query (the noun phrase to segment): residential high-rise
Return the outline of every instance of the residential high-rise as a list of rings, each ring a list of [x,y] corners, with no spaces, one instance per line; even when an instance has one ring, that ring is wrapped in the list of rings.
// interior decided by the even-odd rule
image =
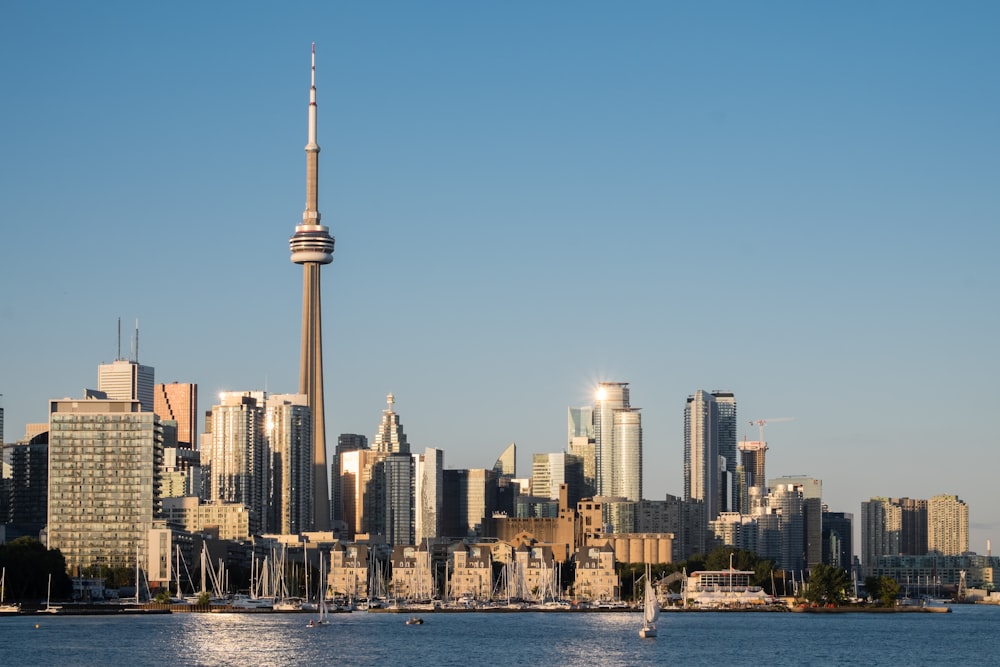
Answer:
[[[902,509],[884,497],[875,497],[861,503],[861,558],[865,576],[869,576],[876,570],[879,556],[890,556],[899,554],[902,523]]]
[[[308,116],[308,142],[305,148],[307,160],[306,204],[301,225],[297,225],[289,242],[292,262],[304,266],[302,327],[299,394],[306,394],[312,416],[313,433],[312,454],[314,480],[313,484],[312,529],[319,531],[330,530],[329,501],[329,488],[327,478],[322,341],[321,292],[320,268],[332,262],[335,243],[327,227],[321,224],[321,217],[318,207],[318,173],[320,148],[317,142],[317,110],[315,72],[315,45],[313,45],[310,96]]]
[[[71,572],[81,567],[134,568],[138,552],[144,563],[149,550],[148,536],[160,511],[159,482],[162,448],[159,420],[151,409],[143,409],[139,400],[91,399],[50,400],[49,415],[48,526],[48,547],[60,549]]]
[[[153,367],[141,365],[135,361],[119,359],[109,364],[100,364],[98,370],[98,390],[105,393],[108,399],[117,400],[136,400],[140,402],[142,411],[154,412],[154,371]]]
[[[266,400],[265,428],[266,432],[266,450],[269,454],[270,462],[268,475],[270,487],[268,496],[270,517],[268,524],[270,531],[285,534],[298,534],[307,531],[311,524],[312,485],[313,481],[311,447],[312,440],[311,417],[306,397],[301,394],[269,395]]]
[[[803,543],[801,549],[805,559],[805,565],[810,568],[815,565],[823,562],[822,537],[823,532],[822,527],[823,506],[822,501],[822,481],[808,476],[785,476],[768,481],[768,485],[772,488],[777,488],[781,486],[793,486],[801,488],[802,494]]]
[[[738,498],[738,493],[736,481],[736,469],[739,464],[737,442],[737,405],[733,392],[716,390],[712,392],[718,412],[717,428],[716,432],[718,441],[718,455],[724,459],[724,467],[720,461],[720,511],[731,512],[737,510]]]
[[[221,392],[219,405],[213,406],[210,419],[206,420],[206,426],[211,429],[202,439],[201,462],[207,473],[206,495],[208,500],[243,504],[250,509],[250,529],[253,534],[270,531],[268,523],[268,506],[269,470],[265,436],[265,394],[259,391],[241,392]]]
[[[596,494],[605,497],[621,497],[635,503],[642,499],[642,440],[641,417],[638,409],[630,406],[628,382],[601,382],[598,386],[593,414],[594,420],[595,456],[597,465],[596,475]]]
[[[899,550],[898,555],[925,555],[928,551],[928,501],[923,499],[904,498],[890,498],[889,502],[900,508],[900,523]]]
[[[969,551],[969,530],[968,505],[955,495],[942,494],[932,497],[927,504],[928,526],[927,530],[929,551],[947,556],[959,556]]]
[[[48,430],[43,430],[12,445],[4,445],[5,460],[9,457],[11,475],[8,481],[8,514],[5,520],[10,522],[19,534],[36,534],[45,526],[47,519],[48,491]]]
[[[174,420],[177,424],[177,447],[184,449],[197,449],[197,385],[190,383],[180,383],[174,382],[167,384],[158,384],[154,385],[153,410],[162,420]]]
[[[717,518],[720,510],[720,484],[718,425],[718,408],[714,396],[707,391],[699,390],[687,398],[684,414],[684,500],[698,500],[704,502],[705,514],[705,524]]]
[[[763,498],[766,494],[765,455],[767,448],[766,442],[760,441],[748,441],[744,440],[738,443],[738,449],[741,459],[737,476],[737,503],[736,510],[744,514],[750,514],[752,510],[751,498]],[[751,493],[749,489],[756,489],[756,493]]]

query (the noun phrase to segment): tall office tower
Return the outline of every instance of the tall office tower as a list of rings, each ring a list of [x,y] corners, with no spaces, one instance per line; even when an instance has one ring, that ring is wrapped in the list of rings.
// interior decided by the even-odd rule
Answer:
[[[395,400],[391,392],[387,397],[388,408],[383,411],[381,421],[373,441],[372,449],[379,452],[392,453],[409,453],[410,451],[406,436],[400,423],[398,414],[394,412],[393,407]]]
[[[284,534],[298,534],[308,531],[311,525],[312,485],[313,481],[311,446],[312,441],[311,415],[306,397],[300,393],[267,396],[265,423],[266,440],[265,449],[270,455],[269,474],[265,474],[270,483],[269,504],[270,517],[268,523],[269,531]]]
[[[583,465],[583,484],[580,490],[581,497],[593,497],[596,492],[596,445],[593,439],[581,436],[577,436],[571,441],[568,447],[568,453],[580,458]]]
[[[810,567],[823,562],[822,537],[823,532],[822,527],[823,506],[822,501],[822,481],[808,476],[784,476],[768,481],[770,487],[775,488],[783,485],[787,486],[792,485],[802,488],[803,542],[802,547],[806,567]]]
[[[767,447],[766,442],[760,441],[748,441],[744,440],[737,445],[741,460],[742,481],[737,484],[738,490],[738,502],[737,511],[748,515],[752,510],[751,497],[760,498],[766,495],[765,454]],[[757,493],[751,494],[749,489],[757,489]]]
[[[124,401],[131,400],[138,400],[143,411],[154,412],[154,371],[153,367],[141,365],[134,361],[119,359],[109,364],[100,364],[98,370],[98,390],[105,393],[108,399]]]
[[[82,567],[98,566],[103,569],[135,567],[137,551],[144,563],[149,550],[148,536],[160,511],[159,482],[162,448],[159,420],[151,410],[143,409],[139,400],[90,399],[49,401],[49,438],[48,547],[61,550],[71,573]]]
[[[270,531],[267,521],[268,461],[265,437],[265,394],[259,391],[221,392],[220,404],[213,406],[211,416],[205,425],[212,429],[202,440],[201,453],[203,466],[208,470],[206,495],[209,501],[217,500],[245,505],[250,511],[250,531],[255,534]]]
[[[861,503],[861,556],[864,575],[868,576],[874,573],[877,567],[879,556],[898,555],[900,548],[900,540],[902,525],[902,510],[898,505],[892,504],[888,498],[875,497]]]
[[[341,484],[341,454],[362,449],[368,450],[368,439],[365,435],[345,433],[338,436],[338,442],[331,466],[331,518],[336,521],[344,521],[343,498],[343,490]]]
[[[420,544],[432,541],[441,536],[441,514],[444,503],[444,452],[436,448],[426,448],[424,454],[416,456],[415,479],[415,543]]]
[[[572,442],[575,438],[584,437],[593,440],[595,436],[594,408],[590,407],[570,407],[568,410],[568,442]]]
[[[718,407],[714,396],[703,390],[698,390],[687,399],[684,415],[684,500],[702,500],[705,510],[705,524],[718,516],[720,510],[719,501],[720,497],[719,486],[720,481],[718,439]]]
[[[562,485],[566,485],[567,503],[574,507],[581,497],[581,490],[583,486],[583,460],[578,456],[565,453],[533,454],[532,496],[559,500]]]
[[[195,449],[197,444],[197,385],[190,383],[174,383],[154,385],[153,410],[163,421],[172,420],[177,423],[177,446],[183,449]]]
[[[936,495],[930,499],[927,506],[928,526],[928,551],[948,556],[957,556],[966,553],[969,549],[969,529],[968,508],[967,504],[955,495]]]
[[[388,454],[367,449],[344,451],[340,457],[339,482],[342,496],[343,518],[347,528],[349,538],[353,539],[358,534],[372,532],[375,523],[374,519],[380,484],[374,475],[377,463],[386,458]]]
[[[732,392],[716,390],[712,392],[718,412],[717,431],[719,456],[725,459],[725,466],[720,465],[720,511],[735,511],[737,507],[737,500],[736,469],[739,463],[737,444],[737,407],[735,398]]]
[[[928,500],[904,498],[890,498],[889,502],[900,508],[900,520],[899,555],[925,555],[928,551]]]
[[[608,497],[623,497],[632,502],[637,502],[642,499],[642,440],[641,417],[638,409],[630,407],[628,383],[616,382],[601,382],[598,387],[594,409],[594,427],[596,470],[596,495]]]
[[[414,480],[414,458],[408,453],[397,452],[388,454],[378,465],[378,472],[382,489],[380,501],[381,509],[380,516],[376,515],[379,525],[374,532],[384,535],[387,543],[391,545],[411,545],[415,543]]]
[[[307,161],[306,203],[302,221],[289,241],[292,262],[303,265],[304,272],[301,352],[299,393],[306,394],[312,416],[313,430],[312,456],[313,460],[314,490],[312,529],[319,531],[330,530],[329,504],[330,500],[327,476],[322,341],[321,294],[321,266],[332,262],[335,242],[327,227],[321,224],[321,216],[318,207],[318,171],[320,147],[317,142],[317,111],[315,73],[315,45],[313,45],[310,96],[308,116],[308,142],[305,148]]]
[[[828,565],[849,571],[852,566],[853,550],[852,545],[853,539],[853,517],[852,513],[836,512],[831,512],[824,506],[822,514],[823,532],[822,538],[823,544],[823,562]]]
[[[498,458],[495,463],[493,468],[499,477],[516,477],[516,443],[512,442],[505,449]]]
[[[497,490],[497,474],[491,469],[446,469],[443,476],[444,486],[444,496],[449,501],[443,506],[442,519],[442,532],[444,536],[463,538],[467,537],[476,538],[484,536],[484,525],[487,518],[491,517],[496,506]]]

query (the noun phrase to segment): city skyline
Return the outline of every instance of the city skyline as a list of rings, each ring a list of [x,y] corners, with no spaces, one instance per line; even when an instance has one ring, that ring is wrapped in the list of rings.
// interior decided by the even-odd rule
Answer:
[[[566,406],[591,406],[598,381],[628,382],[642,409],[644,496],[683,492],[683,399],[699,388],[732,390],[739,400],[738,438],[758,439],[750,420],[795,417],[766,428],[768,473],[821,477],[830,509],[856,513],[866,498],[957,494],[970,505],[970,548],[981,553],[1000,527],[990,473],[1000,462],[989,397],[1000,364],[990,345],[1000,331],[994,300],[1000,283],[994,263],[998,92],[988,65],[1000,54],[990,32],[999,8],[973,2],[962,13],[933,5],[891,4],[873,8],[773,6],[712,9],[639,4],[620,12],[599,5],[470,7],[447,3],[385,7],[204,8],[194,23],[185,9],[110,8],[100,13],[57,2],[58,11],[12,4],[1,44],[11,132],[4,140],[0,284],[5,285],[0,382],[8,443],[23,437],[25,424],[45,421],[48,402],[93,385],[93,364],[115,360],[115,319],[137,317],[143,321],[143,363],[156,367],[159,382],[196,382],[205,408],[221,390],[296,391],[300,277],[281,250],[301,195],[303,50],[315,41],[324,55],[324,210],[340,246],[327,297],[326,351],[328,460],[339,433],[367,433],[387,391],[399,398],[412,448],[439,447],[449,467],[487,467],[512,440],[522,456],[564,450]],[[29,252],[42,228],[49,234],[44,266]]]

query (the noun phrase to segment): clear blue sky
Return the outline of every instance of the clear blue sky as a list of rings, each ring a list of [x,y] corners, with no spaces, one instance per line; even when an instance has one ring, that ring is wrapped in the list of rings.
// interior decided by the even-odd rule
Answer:
[[[597,380],[630,381],[634,405],[643,409],[646,497],[682,492],[682,414],[686,396],[698,388],[734,390],[745,435],[756,438],[750,419],[795,417],[767,428],[769,476],[806,473],[820,478],[831,509],[858,513],[861,501],[875,495],[918,497],[953,492],[969,503],[974,551],[1000,535],[995,477],[1000,465],[997,430],[1000,157],[1000,5],[994,3],[608,2],[395,2],[239,3],[5,2],[0,29],[0,287],[0,382],[8,442],[22,437],[25,422],[46,421],[47,401],[95,386],[97,365],[115,358],[117,318],[127,333],[140,320],[140,362],[155,366],[157,381],[197,382],[207,410],[218,390],[297,390],[302,269],[290,263],[287,242],[303,210],[310,42],[318,45],[320,208],[338,243],[334,263],[323,270],[328,440],[343,432],[373,434],[389,391],[413,447],[443,447],[447,467],[489,467],[508,442],[518,442],[520,473],[528,473],[531,453],[564,449],[567,406],[589,404]]]

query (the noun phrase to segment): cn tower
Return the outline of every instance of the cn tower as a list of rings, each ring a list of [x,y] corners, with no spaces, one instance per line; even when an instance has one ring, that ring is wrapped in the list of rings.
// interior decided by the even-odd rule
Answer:
[[[318,531],[330,531],[330,517],[328,475],[326,459],[321,311],[321,287],[320,272],[321,266],[332,262],[335,242],[327,227],[322,225],[318,205],[318,167],[320,147],[317,143],[317,111],[315,73],[315,44],[313,44],[310,98],[308,110],[308,142],[306,146],[306,203],[301,224],[297,225],[289,242],[292,262],[303,266],[304,272],[302,330],[299,392],[306,395],[312,418],[313,507],[312,512],[312,529]]]

